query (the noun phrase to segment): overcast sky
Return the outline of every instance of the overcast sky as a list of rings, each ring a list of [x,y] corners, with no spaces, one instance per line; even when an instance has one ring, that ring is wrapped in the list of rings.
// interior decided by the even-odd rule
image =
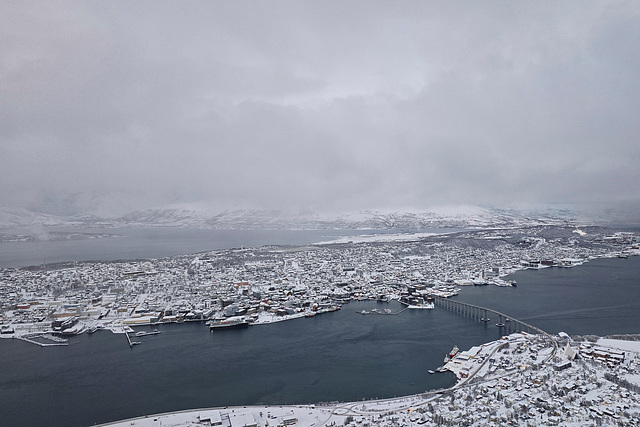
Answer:
[[[457,204],[510,205],[521,203],[595,203],[611,205],[640,200],[640,1],[462,2],[440,1],[382,2],[368,1],[181,1],[165,2],[93,1],[5,1],[0,3],[0,205],[72,212],[109,208],[114,211],[207,200],[218,206],[327,210],[348,210]]]

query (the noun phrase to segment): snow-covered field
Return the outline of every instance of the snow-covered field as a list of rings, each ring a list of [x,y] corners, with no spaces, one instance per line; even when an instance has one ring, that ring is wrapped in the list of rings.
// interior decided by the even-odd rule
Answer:
[[[636,353],[640,353],[640,341],[632,341],[613,339],[605,338],[601,338],[597,340],[597,345],[618,349],[632,352]]]
[[[424,232],[420,233],[404,233],[382,234],[376,234],[352,236],[347,236],[332,240],[315,243],[319,245],[336,244],[361,243],[386,242],[404,242],[417,241],[422,238],[448,233],[427,233]]]

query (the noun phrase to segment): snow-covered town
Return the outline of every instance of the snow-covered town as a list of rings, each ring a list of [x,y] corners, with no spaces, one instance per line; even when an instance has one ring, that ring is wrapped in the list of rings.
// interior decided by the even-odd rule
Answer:
[[[0,425],[65,427],[186,426],[260,427],[289,426],[640,426],[640,125],[640,78],[640,0],[540,1],[451,0],[443,1],[62,1],[0,1]]]
[[[195,321],[255,325],[330,312],[351,300],[398,300],[408,306],[430,307],[429,297],[453,297],[466,286],[481,285],[512,286],[502,277],[520,269],[537,269],[553,266],[572,267],[598,257],[626,257],[640,253],[637,235],[594,228],[554,227],[484,230],[441,235],[407,234],[355,237],[346,241],[328,242],[300,247],[267,246],[258,248],[222,250],[183,256],[139,261],[71,263],[0,270],[0,316],[3,338],[22,338],[41,345],[64,345],[64,336],[105,329],[120,333],[132,332],[134,326]]]
[[[637,234],[592,227],[545,226],[509,229],[488,229],[446,234],[406,234],[356,237],[340,241],[301,246],[272,246],[223,250],[175,257],[137,261],[72,263],[1,270],[2,338],[16,338],[42,347],[67,345],[69,336],[103,330],[126,334],[130,346],[137,344],[136,335],[149,334],[148,325],[197,321],[208,323],[213,328],[257,325],[330,313],[352,300],[397,300],[409,308],[434,308],[431,298],[453,298],[467,286],[514,286],[505,276],[517,270],[556,267],[576,267],[594,258],[611,257],[624,258],[640,254]],[[324,425],[384,426],[407,425],[631,425],[640,424],[640,370],[637,341],[572,338],[563,333],[555,336],[518,332],[463,351],[455,347],[437,370],[453,372],[459,381],[451,388],[391,399],[298,406],[266,406],[214,408],[151,416],[126,421],[118,425],[162,426],[215,425],[229,426]]]

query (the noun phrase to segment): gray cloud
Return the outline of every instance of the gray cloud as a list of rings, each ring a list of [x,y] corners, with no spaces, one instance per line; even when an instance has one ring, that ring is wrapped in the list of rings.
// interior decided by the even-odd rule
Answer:
[[[638,130],[640,57],[636,54],[640,23],[640,7],[634,2],[568,2],[558,3],[450,2],[204,2],[4,2],[0,9],[0,204],[83,211],[111,205],[114,210],[207,199],[225,206],[334,210],[447,204],[584,203],[616,204],[637,201],[640,180]]]

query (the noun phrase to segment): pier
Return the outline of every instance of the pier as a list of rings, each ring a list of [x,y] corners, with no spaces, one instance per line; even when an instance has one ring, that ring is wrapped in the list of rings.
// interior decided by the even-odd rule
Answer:
[[[449,310],[464,317],[467,317],[473,320],[484,322],[487,326],[493,323],[499,328],[503,336],[517,332],[521,332],[533,334],[541,334],[550,340],[553,344],[554,350],[545,362],[551,359],[556,353],[558,349],[557,342],[550,334],[535,326],[489,308],[457,301],[442,297],[435,296],[435,305]]]

